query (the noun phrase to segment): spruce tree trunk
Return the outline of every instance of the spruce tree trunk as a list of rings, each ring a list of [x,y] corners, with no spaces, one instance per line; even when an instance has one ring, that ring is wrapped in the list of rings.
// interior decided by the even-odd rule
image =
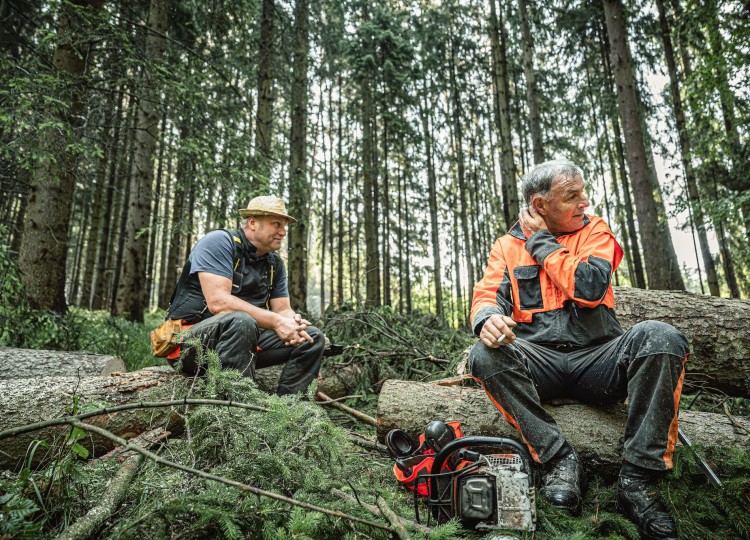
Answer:
[[[374,149],[373,132],[375,119],[373,113],[371,82],[365,74],[361,83],[362,89],[362,162],[364,221],[366,251],[364,265],[364,271],[366,283],[366,305],[370,307],[376,307],[381,305],[380,258],[376,212],[377,199],[376,194],[376,183],[374,161]]]
[[[452,125],[454,134],[453,139],[454,156],[456,161],[456,176],[458,184],[458,193],[460,204],[458,208],[454,208],[454,212],[458,212],[460,216],[461,235],[464,243],[464,252],[468,273],[468,279],[465,290],[472,290],[474,284],[475,274],[473,265],[470,234],[468,215],[470,211],[467,199],[467,191],[463,142],[464,135],[461,120],[463,113],[460,91],[457,80],[455,61],[455,39],[451,39],[451,44],[449,66],[449,76],[452,104],[451,111]],[[459,236],[459,231],[454,231],[455,235]],[[456,251],[457,256],[461,251]]]
[[[534,162],[538,164],[545,160],[540,114],[538,104],[536,78],[533,59],[534,49],[533,37],[530,28],[527,10],[527,0],[518,0],[523,43],[523,63],[526,82],[526,99],[529,112],[529,126],[531,134]]]
[[[496,125],[500,134],[503,208],[506,230],[510,229],[517,219],[520,210],[519,205],[518,191],[516,183],[516,170],[513,154],[510,114],[510,98],[506,51],[506,37],[502,13],[497,11],[495,0],[490,0],[490,34],[492,51],[493,83]]]
[[[422,432],[427,424],[433,420],[450,421],[459,420],[466,435],[504,436],[520,439],[517,431],[506,421],[481,388],[470,386],[443,386],[432,383],[396,380],[386,380],[378,397],[377,414],[377,436],[382,440],[391,429],[402,429],[413,435]],[[615,475],[621,464],[623,435],[626,417],[626,406],[594,407],[578,403],[559,406],[546,405],[547,409],[554,418],[569,442],[583,457],[587,469],[595,469],[600,474]],[[678,424],[693,444],[703,447],[719,447],[750,451],[750,437],[746,436],[750,428],[750,420],[742,417],[728,418],[723,414],[687,411],[680,411]]]
[[[309,43],[308,0],[296,0],[295,7],[293,76],[291,96],[290,168],[289,211],[299,222],[289,227],[288,273],[289,293],[292,306],[297,312],[307,310],[307,248],[310,206],[310,186],[307,176],[307,125],[308,83],[307,72]]]
[[[86,96],[85,69],[91,63],[89,43],[85,41],[86,31],[90,24],[87,20],[96,16],[102,10],[103,0],[72,0],[61,5],[58,19],[57,38],[58,44],[52,57],[52,65],[59,77],[67,81],[65,93],[59,97],[68,107],[55,115],[68,132],[62,135],[56,127],[45,128],[40,134],[43,156],[35,169],[31,179],[18,263],[30,302],[33,307],[63,313],[68,310],[65,296],[66,264],[70,219],[78,155],[68,144],[73,139],[82,138],[84,102]]]
[[[667,222],[659,222],[646,151],[640,110],[638,104],[635,83],[628,45],[626,28],[621,0],[603,0],[604,9],[620,110],[625,134],[627,162],[634,185],[635,202],[644,252],[650,255],[645,260],[649,288],[655,289],[684,290],[684,284],[680,276],[671,272],[671,268],[679,268],[669,234]]]
[[[85,353],[70,353],[55,351],[26,351],[20,371],[26,375],[21,385],[18,378],[4,379],[4,374],[2,352],[0,348],[0,432],[10,428],[64,416],[75,395],[82,410],[142,402],[171,400],[189,397],[200,398],[203,381],[178,373],[168,366],[154,367],[126,373],[117,372],[106,376],[79,376],[75,367],[75,355],[81,355],[78,361],[83,367],[110,357],[99,357],[95,362]],[[184,425],[184,407],[139,409],[95,417],[85,422],[103,427],[124,438],[129,438],[164,424],[175,435],[179,435]],[[353,394],[365,381],[368,371],[361,363],[343,365],[327,361],[323,365],[317,381],[319,391],[334,399]],[[48,428],[39,431],[0,440],[0,469],[17,469],[35,439],[49,443],[66,428]],[[256,371],[256,381],[261,390],[271,393],[276,391],[283,366],[274,366]],[[95,456],[102,455],[113,447],[110,441],[87,437],[80,441]],[[59,364],[55,376],[33,377],[38,352],[41,360]],[[35,463],[43,458],[43,451],[37,451]],[[44,375],[42,366],[37,373]],[[63,373],[62,368],[68,369],[69,373]]]
[[[699,194],[695,172],[692,165],[692,153],[683,108],[676,63],[671,39],[670,28],[666,14],[663,0],[656,0],[659,17],[661,33],[670,80],[670,88],[681,153],[681,158],[685,174],[685,178],[688,189],[688,195],[698,236],[702,258],[710,293],[714,296],[720,296],[718,279],[712,255],[709,248],[702,202]]]
[[[142,73],[141,90],[138,102],[138,116],[135,140],[135,152],[131,171],[130,190],[120,282],[115,294],[114,315],[125,315],[128,320],[139,322],[144,321],[144,312],[147,307],[147,291],[144,287],[147,275],[148,228],[150,224],[153,187],[153,173],[156,144],[159,130],[159,114],[156,106],[160,99],[154,64],[161,61],[165,45],[165,38],[168,22],[169,0],[151,0],[147,25],[148,31],[146,42],[146,61]]]
[[[269,177],[271,170],[271,156],[273,136],[273,120],[274,110],[272,69],[274,58],[275,23],[276,19],[275,8],[275,0],[262,0],[262,11],[260,23],[259,57],[258,66],[258,93],[256,115],[255,138],[256,161],[259,168],[259,173],[256,177],[257,185],[253,193],[259,195],[267,194],[269,189]]]
[[[431,108],[428,102],[430,88],[426,79],[423,97],[420,101],[420,114],[422,123],[423,139],[425,147],[425,159],[427,170],[428,194],[428,205],[430,217],[430,228],[432,255],[432,270],[435,292],[435,314],[439,317],[444,317],[442,282],[441,249],[440,245],[437,194],[437,182],[434,161],[434,144],[430,122],[430,114]]]

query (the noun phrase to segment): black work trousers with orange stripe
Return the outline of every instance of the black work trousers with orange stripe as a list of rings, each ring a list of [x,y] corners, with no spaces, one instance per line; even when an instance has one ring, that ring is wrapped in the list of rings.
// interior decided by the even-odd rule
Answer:
[[[517,339],[512,343],[492,350],[479,341],[470,352],[469,364],[473,377],[479,381],[492,401],[506,418],[519,432],[537,462],[544,463],[551,459],[564,444],[565,438],[552,417],[542,406],[543,402],[557,398],[567,398],[594,405],[613,404],[628,398],[628,416],[625,429],[623,460],[654,471],[672,468],[672,456],[677,436],[677,417],[685,364],[689,351],[687,340],[683,334],[668,324],[656,321],[645,321],[635,325],[622,335],[602,345],[566,352]]]

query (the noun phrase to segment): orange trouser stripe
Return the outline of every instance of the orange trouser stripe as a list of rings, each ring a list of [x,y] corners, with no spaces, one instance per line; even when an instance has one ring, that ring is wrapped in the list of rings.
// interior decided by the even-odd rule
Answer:
[[[678,436],[678,415],[679,405],[685,372],[685,366],[689,353],[683,358],[682,363],[683,367],[674,392],[673,397],[674,409],[675,413],[669,429],[668,436],[667,449],[663,456],[663,459],[667,469],[671,469],[673,466],[673,456],[676,443]]]
[[[486,389],[483,383],[480,379],[473,377],[482,387],[492,403],[501,413],[508,422],[518,431],[521,436],[523,441],[527,446],[532,457],[535,462],[541,463],[537,453],[527,440],[517,422],[494,398],[490,392]]]

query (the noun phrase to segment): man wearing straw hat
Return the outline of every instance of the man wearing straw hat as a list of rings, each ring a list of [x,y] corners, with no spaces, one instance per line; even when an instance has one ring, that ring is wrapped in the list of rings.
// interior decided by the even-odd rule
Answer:
[[[212,349],[218,354],[222,367],[237,369],[247,376],[254,377],[254,370],[285,363],[276,392],[280,395],[304,392],[317,376],[324,350],[324,335],[290,307],[285,266],[277,252],[287,233],[287,225],[297,221],[288,214],[283,200],[272,196],[260,196],[251,200],[247,207],[239,212],[242,219],[240,228],[233,230],[216,230],[209,233],[195,245],[189,256],[173,295],[167,318],[173,320],[179,319],[189,328],[188,337],[199,338],[205,347]],[[191,347],[181,356],[181,369],[193,375],[205,369],[197,361],[195,350]],[[174,363],[180,357],[179,350],[168,357]]]

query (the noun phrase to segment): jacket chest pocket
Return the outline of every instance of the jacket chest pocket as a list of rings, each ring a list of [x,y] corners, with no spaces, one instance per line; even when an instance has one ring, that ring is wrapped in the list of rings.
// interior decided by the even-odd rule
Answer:
[[[539,309],[544,307],[539,273],[540,269],[539,265],[524,266],[513,268],[514,277],[517,284],[518,290],[520,309],[524,310]]]

